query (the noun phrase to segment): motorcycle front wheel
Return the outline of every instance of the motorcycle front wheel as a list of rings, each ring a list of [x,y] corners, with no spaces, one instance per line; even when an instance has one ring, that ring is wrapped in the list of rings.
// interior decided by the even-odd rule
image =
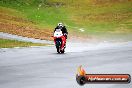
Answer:
[[[58,53],[61,53],[60,47],[58,47],[56,48]]]

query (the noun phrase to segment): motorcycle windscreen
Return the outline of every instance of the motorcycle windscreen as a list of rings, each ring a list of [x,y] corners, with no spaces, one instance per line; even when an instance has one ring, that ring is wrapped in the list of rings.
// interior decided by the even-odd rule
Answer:
[[[56,31],[54,33],[54,37],[59,37],[63,36],[63,34],[61,30],[60,29],[56,29]]]

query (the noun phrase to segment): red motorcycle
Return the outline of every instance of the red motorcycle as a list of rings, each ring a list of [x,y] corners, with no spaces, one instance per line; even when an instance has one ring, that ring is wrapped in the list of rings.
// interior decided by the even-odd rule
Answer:
[[[56,29],[55,33],[54,31],[54,37],[53,35],[55,45],[58,53],[64,53],[65,52],[66,44],[66,38],[62,32],[61,29]]]

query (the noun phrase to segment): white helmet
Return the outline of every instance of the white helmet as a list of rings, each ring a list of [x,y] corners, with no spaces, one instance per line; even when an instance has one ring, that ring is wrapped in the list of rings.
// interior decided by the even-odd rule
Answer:
[[[62,23],[58,23],[58,24],[59,27],[63,27],[63,24]]]

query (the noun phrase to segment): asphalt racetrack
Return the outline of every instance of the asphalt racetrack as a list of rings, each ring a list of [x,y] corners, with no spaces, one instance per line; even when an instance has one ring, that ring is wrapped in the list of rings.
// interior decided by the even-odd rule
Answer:
[[[87,84],[83,86],[78,85],[75,77],[77,69],[79,65],[82,65],[86,72],[92,74],[92,73],[96,74],[111,74],[109,73],[116,74],[128,74],[132,75],[132,42],[124,42],[126,43],[111,44],[107,43],[95,44],[96,45],[80,44],[75,43],[73,44],[71,43],[67,44],[66,54],[57,54],[54,46],[38,47],[20,48],[0,49],[0,88],[132,88],[132,83],[128,84]]]

